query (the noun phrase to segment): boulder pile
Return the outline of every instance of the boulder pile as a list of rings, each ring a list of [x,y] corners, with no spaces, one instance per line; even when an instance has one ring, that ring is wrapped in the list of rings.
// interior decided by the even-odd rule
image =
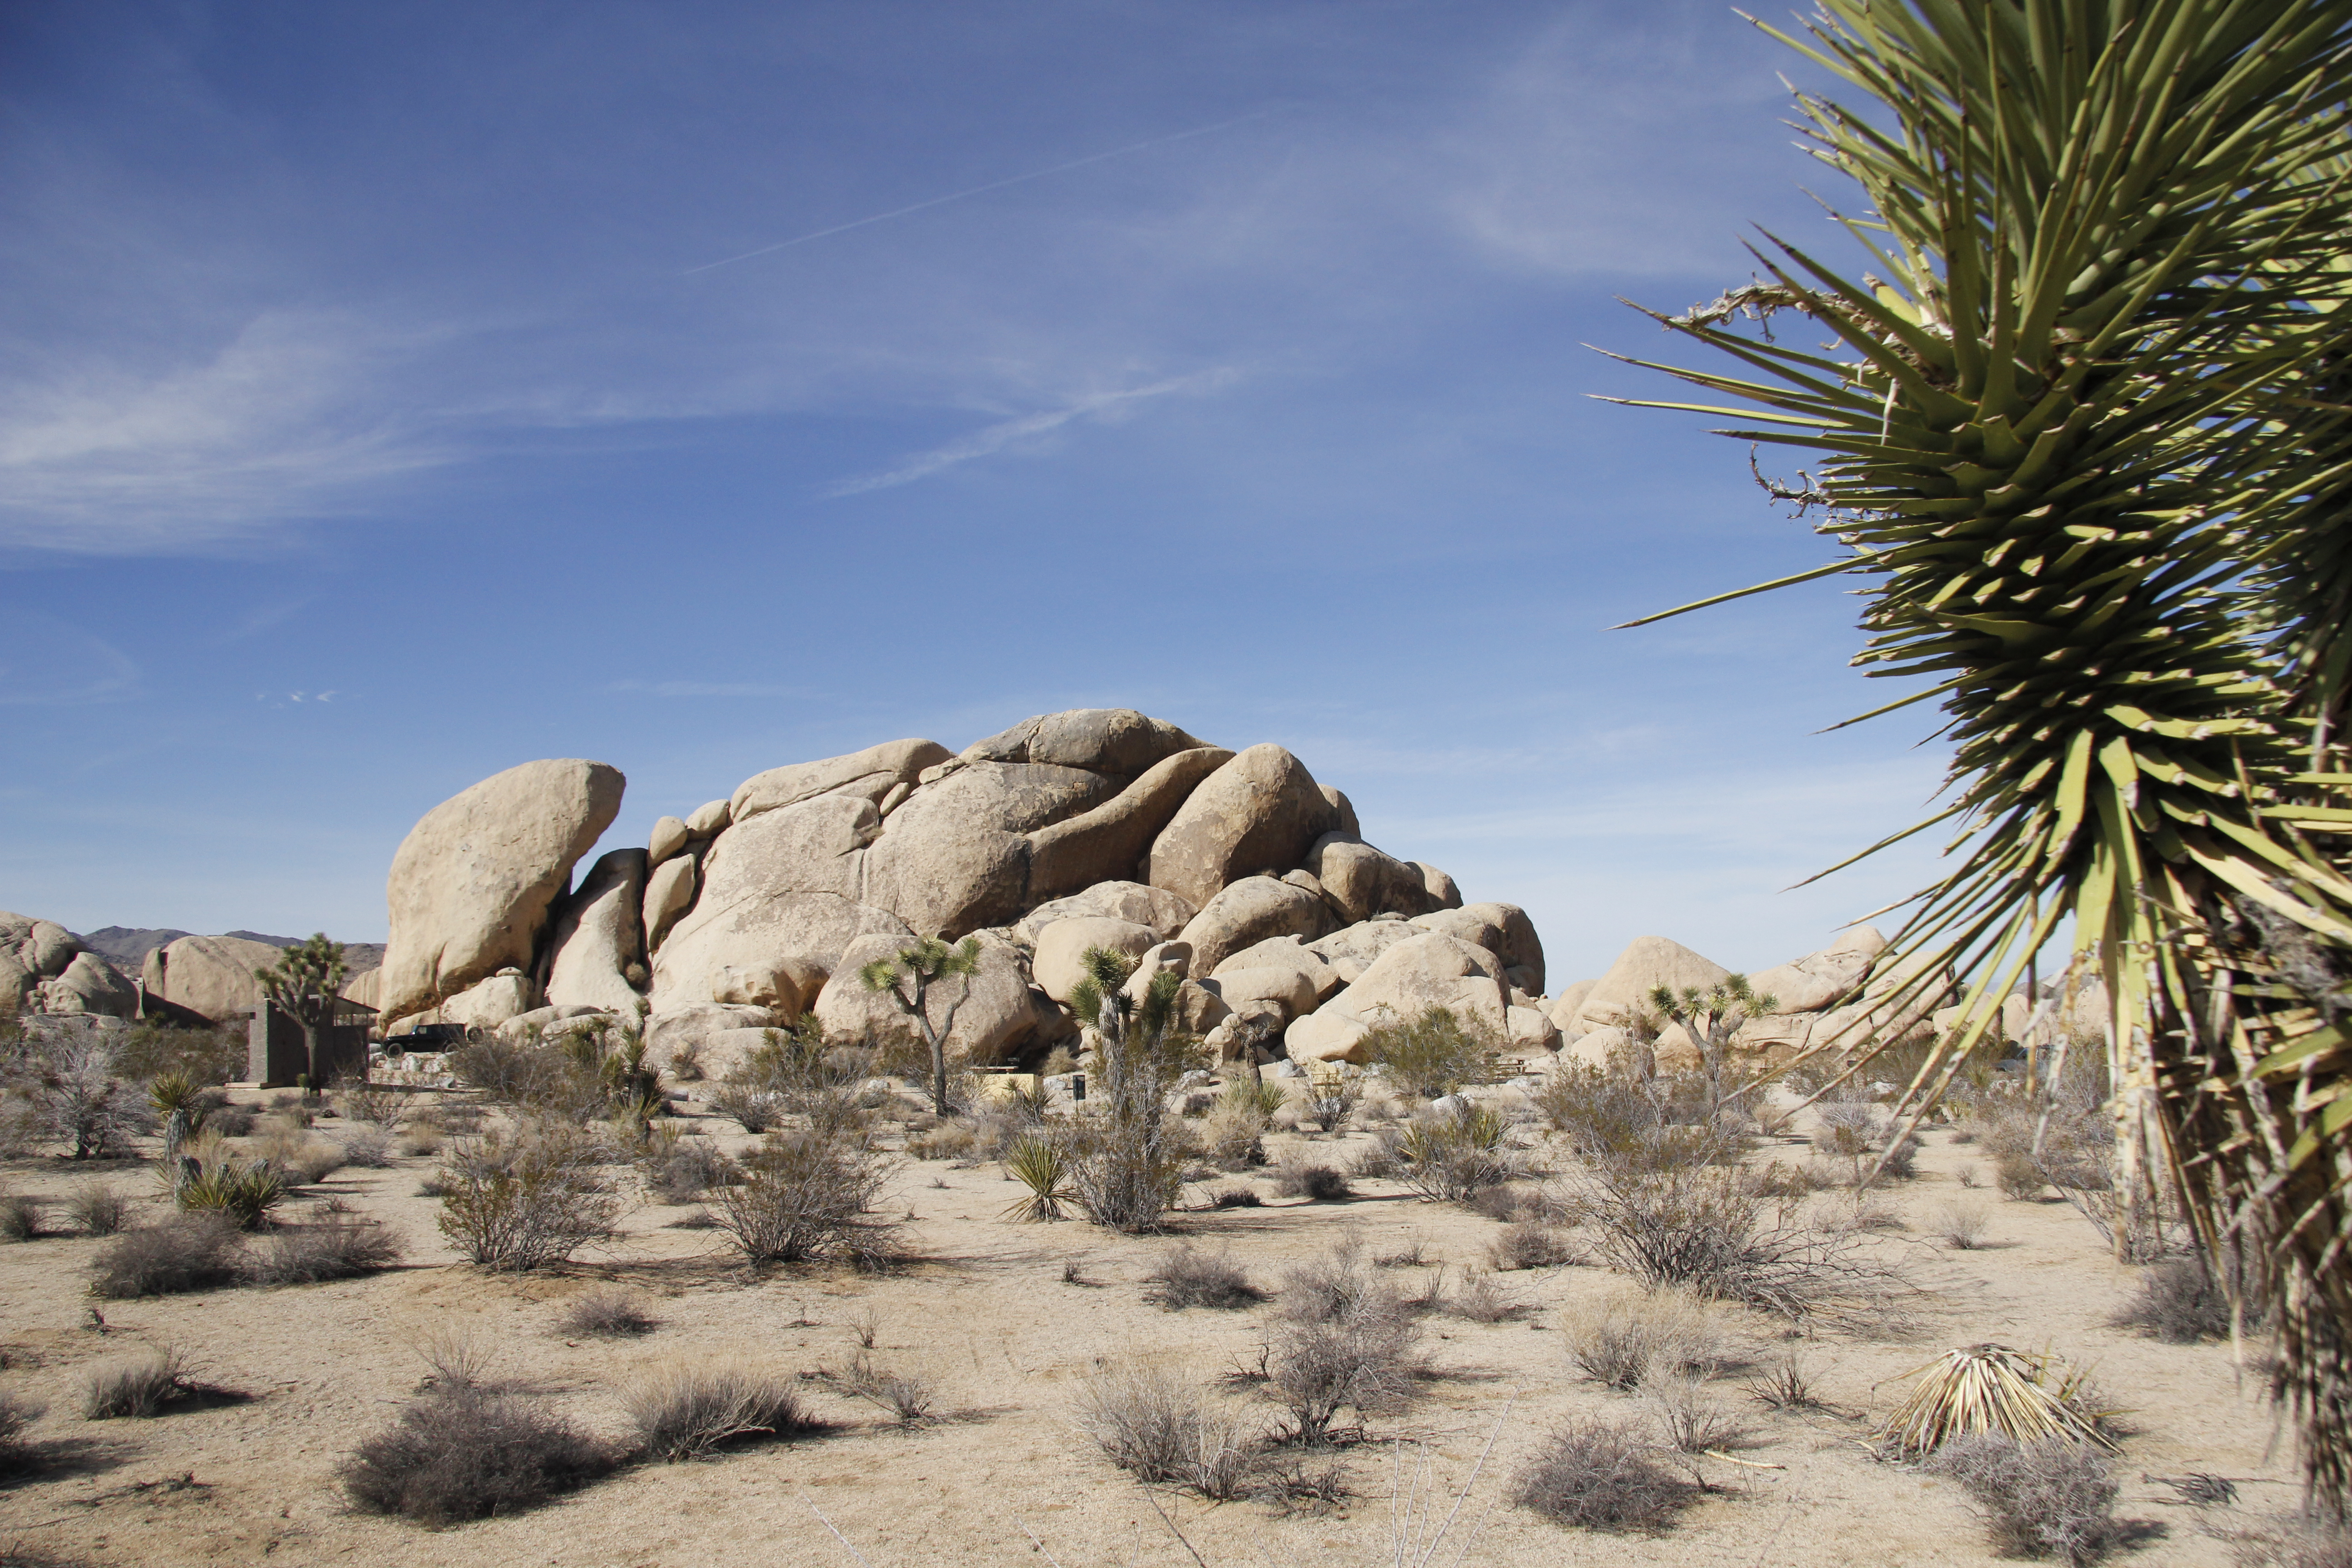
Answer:
[[[1034,1058],[1078,1032],[1066,1006],[1087,947],[1108,946],[1182,975],[1183,1020],[1229,1056],[1285,1045],[1296,1059],[1346,1058],[1379,1020],[1445,1004],[1533,1055],[1559,1046],[1545,1011],[1543,947],[1525,911],[1505,903],[1465,904],[1449,875],[1364,843],[1350,803],[1278,744],[1228,751],[1133,710],[1084,710],[1038,716],[955,752],[929,740],[903,740],[759,773],[685,817],[661,817],[645,845],[603,854],[572,886],[574,866],[617,816],[625,782],[616,769],[586,760],[534,761],[484,781],[428,812],[398,848],[387,885],[392,932],[375,997],[392,1032],[430,1020],[509,1028],[621,1015],[642,1020],[656,1060],[691,1046],[714,1073],[767,1027],[812,1016],[830,1038],[887,1042],[912,1026],[856,984],[856,967],[919,935],[977,939],[982,958],[955,1014],[951,1046],[978,1065]]]
[[[137,1010],[137,988],[101,955],[89,950],[68,930],[48,921],[0,910],[0,1010],[26,1013],[75,1014],[129,1018]]]

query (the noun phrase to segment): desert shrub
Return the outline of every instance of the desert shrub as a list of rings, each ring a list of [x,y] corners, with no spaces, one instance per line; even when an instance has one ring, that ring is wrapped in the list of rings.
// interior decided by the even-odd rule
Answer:
[[[819,1428],[803,1410],[791,1382],[780,1374],[740,1365],[712,1362],[670,1363],[642,1375],[625,1391],[625,1405],[646,1453],[667,1463],[703,1459],[719,1447],[750,1437],[790,1438]]]
[[[1255,1188],[1240,1184],[1233,1184],[1219,1189],[1211,1195],[1211,1205],[1215,1209],[1256,1208],[1263,1206],[1263,1197]]]
[[[1444,1310],[1453,1315],[1473,1321],[1489,1323],[1507,1321],[1527,1310],[1527,1304],[1514,1297],[1489,1271],[1474,1269],[1467,1271],[1463,1287],[1445,1300]]]
[[[184,1176],[173,1188],[174,1202],[184,1212],[219,1215],[244,1229],[257,1229],[267,1223],[270,1212],[282,1202],[287,1188],[279,1173],[266,1162],[243,1163],[222,1154],[198,1161],[195,1173]]]
[[[1409,1019],[1386,1021],[1374,1026],[1360,1045],[1364,1061],[1379,1064],[1392,1081],[1423,1100],[1454,1093],[1467,1084],[1494,1078],[1497,1047],[1446,1007],[1433,1005]]]
[[[725,1184],[736,1173],[732,1161],[706,1139],[667,1135],[650,1140],[642,1160],[648,1189],[663,1204],[675,1206],[695,1203],[709,1189]]]
[[[888,1411],[902,1428],[920,1426],[936,1403],[936,1390],[929,1378],[876,1367],[863,1348],[852,1357],[849,1366],[835,1378],[843,1390]]]
[[[1549,1128],[1560,1135],[1580,1156],[1592,1160],[1636,1148],[1664,1120],[1657,1103],[1633,1075],[1609,1070],[1593,1064],[1560,1060],[1528,1099]]]
[[[959,1119],[940,1122],[934,1126],[911,1131],[905,1140],[905,1151],[910,1157],[920,1160],[946,1160],[967,1159],[974,1156],[979,1145],[978,1131],[968,1121]]]
[[[1064,1205],[1075,1201],[1076,1194],[1071,1183],[1071,1158],[1066,1142],[1054,1133],[1042,1128],[1029,1130],[1013,1142],[1001,1158],[1005,1174],[1026,1189],[1027,1195],[1007,1207],[1006,1215],[1028,1221],[1053,1221],[1064,1218]]]
[[[716,1113],[736,1121],[745,1131],[757,1135],[781,1124],[788,1110],[784,1096],[777,1090],[729,1081],[714,1087],[706,1100]]]
[[[2227,1339],[2232,1331],[2229,1295],[2201,1258],[2159,1261],[2144,1268],[2133,1294],[2107,1319],[2108,1324],[2168,1343],[2193,1343],[2204,1339]]]
[[[1488,1247],[1490,1260],[1497,1270],[1522,1270],[1559,1267],[1575,1261],[1578,1258],[1566,1235],[1556,1226],[1534,1222],[1517,1222],[1505,1226]]]
[[[151,1418],[159,1415],[169,1405],[186,1399],[197,1390],[175,1352],[155,1352],[141,1359],[97,1368],[85,1376],[79,1406],[84,1419]]]
[[[1740,1437],[1745,1430],[1724,1405],[1707,1393],[1703,1376],[1684,1375],[1654,1380],[1648,1389],[1660,1426],[1669,1443],[1680,1453],[1696,1455],[1720,1448]]]
[[[1603,1303],[1600,1311],[1573,1324],[1567,1339],[1570,1357],[1586,1376],[1608,1387],[1627,1392],[1664,1377],[1710,1374],[1721,1362],[1723,1344],[1721,1329],[1701,1306],[1675,1291],[1622,1292]]]
[[[1402,1152],[1402,1133],[1395,1128],[1381,1128],[1374,1132],[1370,1142],[1357,1152],[1349,1173],[1358,1179],[1391,1180],[1402,1177],[1405,1167]]]
[[[1622,1174],[1596,1167],[1579,1194],[1580,1211],[1592,1228],[1596,1249],[1605,1262],[1651,1286],[1681,1286],[1704,1298],[1734,1301],[1793,1319],[1853,1319],[1885,1311],[1907,1284],[1897,1272],[1862,1253],[1864,1237],[1856,1226],[1818,1226],[1790,1202],[1767,1200],[1743,1171],[1717,1168],[1662,1174]]]
[[[1201,1141],[1209,1157],[1225,1169],[1235,1170],[1265,1163],[1265,1154],[1262,1140],[1270,1112],[1260,1110],[1257,1097],[1237,1101],[1231,1090],[1245,1085],[1231,1085],[1199,1128]],[[1270,1093],[1276,1093],[1269,1085],[1259,1087]]]
[[[557,1320],[559,1332],[583,1337],[617,1338],[635,1336],[650,1331],[657,1323],[635,1295],[618,1289],[598,1289],[576,1297]]]
[[[1156,1300],[1174,1310],[1196,1306],[1224,1310],[1244,1309],[1265,1299],[1265,1293],[1250,1283],[1243,1268],[1226,1252],[1211,1255],[1199,1251],[1187,1242],[1171,1249],[1148,1279],[1157,1284]]]
[[[389,1131],[397,1126],[409,1097],[389,1087],[369,1085],[364,1079],[345,1079],[336,1085],[333,1102],[341,1117]]]
[[[1801,1351],[1792,1349],[1771,1360],[1748,1384],[1748,1392],[1768,1407],[1779,1410],[1800,1410],[1822,1407],[1814,1389],[1812,1375]]]
[[[2352,1568],[2352,1527],[2343,1521],[2329,1518],[2323,1510],[2304,1510],[2279,1514],[2237,1526],[2227,1533],[2236,1568]]]
[[[376,1221],[348,1215],[331,1215],[318,1223],[276,1229],[264,1240],[247,1266],[247,1277],[255,1283],[268,1285],[301,1284],[359,1277],[390,1268],[404,1251],[396,1235]]]
[[[296,1185],[316,1184],[351,1162],[344,1143],[326,1139],[314,1139],[307,1142],[279,1166]]]
[[[153,1121],[138,1094],[118,1073],[114,1049],[105,1039],[76,1036],[40,1042],[28,1049],[21,1086],[33,1108],[35,1124],[47,1138],[66,1143],[74,1160],[120,1157],[131,1152],[133,1137],[151,1129]]]
[[[808,1132],[773,1132],[740,1162],[740,1180],[717,1192],[712,1205],[714,1216],[750,1263],[794,1262],[823,1257],[845,1257],[863,1264],[877,1264],[888,1257],[895,1224],[874,1215],[875,1203],[888,1175],[888,1166],[861,1131]]]
[[[1255,1436],[1238,1418],[1211,1407],[1200,1391],[1170,1369],[1141,1365],[1117,1365],[1097,1369],[1087,1376],[1079,1399],[1078,1423],[1113,1463],[1147,1485],[1181,1485],[1215,1500],[1239,1495],[1255,1463]]]
[[[237,1226],[216,1215],[190,1214],[121,1233],[101,1249],[91,1264],[93,1294],[109,1299],[129,1299],[211,1289],[233,1281],[238,1274],[244,1247]]]
[[[2091,1446],[2055,1438],[2024,1446],[2000,1436],[1976,1434],[1955,1439],[1939,1449],[1926,1468],[1959,1481],[1981,1510],[1995,1551],[2003,1556],[2053,1557],[2072,1565],[2095,1562],[2118,1543],[2122,1531],[2111,1510],[2120,1489],[2105,1457]]]
[[[168,1073],[180,1073],[199,1089],[225,1084],[239,1077],[247,1061],[248,1045],[244,1030],[226,1027],[181,1027],[151,1020],[137,1022],[122,1035],[115,1050],[116,1072],[131,1082],[151,1081]]]
[[[1327,1164],[1286,1162],[1275,1170],[1275,1184],[1277,1194],[1284,1196],[1305,1197],[1317,1202],[1340,1201],[1355,1196],[1345,1174]]]
[[[1305,1117],[1315,1122],[1328,1135],[1343,1131],[1362,1096],[1361,1084],[1344,1078],[1339,1078],[1314,1084],[1303,1106]]]
[[[0,1240],[21,1242],[33,1239],[41,1234],[42,1205],[38,1199],[26,1194],[0,1194]]]
[[[0,1393],[0,1478],[23,1474],[40,1468],[40,1455],[37,1446],[26,1440],[26,1432],[44,1412],[45,1406],[14,1394]]]
[[[362,1442],[341,1476],[352,1504],[363,1511],[404,1517],[434,1527],[520,1511],[556,1495],[575,1489],[614,1470],[618,1458],[608,1446],[530,1403],[462,1387],[444,1389],[410,1405],[393,1426]]]
[[[1511,1503],[1532,1510],[1557,1524],[1608,1531],[1658,1530],[1696,1500],[1700,1489],[1659,1463],[1646,1436],[1631,1426],[1593,1421],[1570,1423],[1555,1431],[1515,1477],[1509,1496]]]
[[[581,1247],[607,1234],[620,1205],[600,1169],[602,1152],[595,1142],[575,1127],[558,1121],[543,1121],[504,1133],[496,1132],[453,1145],[436,1173],[444,1209],[437,1224],[444,1236],[477,1266],[495,1271],[527,1270],[568,1258]]]
[[[431,1121],[413,1121],[401,1130],[397,1145],[401,1152],[412,1156],[432,1156],[439,1153],[443,1146],[442,1130]]]
[[[1454,1110],[1433,1111],[1422,1115],[1407,1125],[1395,1146],[1402,1164],[1402,1178],[1426,1200],[1460,1202],[1517,1176],[1522,1166],[1517,1151],[1508,1146],[1506,1126],[1500,1115],[1489,1107],[1472,1105]]]
[[[80,1185],[67,1201],[66,1213],[76,1227],[85,1234],[95,1237],[109,1237],[121,1231],[128,1222],[129,1201],[118,1192],[99,1183],[91,1182]]]
[[[258,1120],[257,1114],[249,1108],[238,1106],[226,1106],[208,1112],[205,1121],[206,1129],[225,1138],[245,1137],[251,1134]]]
[[[1218,1097],[1218,1109],[1254,1118],[1261,1128],[1284,1105],[1286,1097],[1280,1085],[1256,1077],[1237,1076],[1224,1084]]]
[[[1572,1217],[1569,1207],[1543,1188],[1528,1184],[1511,1184],[1485,1189],[1465,1201],[1464,1207],[1499,1223],[1528,1222],[1550,1225],[1560,1223]]]
[[[391,1164],[394,1152],[394,1135],[385,1126],[373,1121],[354,1123],[341,1132],[337,1140],[343,1160],[351,1165],[365,1168],[383,1168]]]
[[[1941,1206],[1935,1223],[1937,1231],[1951,1249],[1972,1250],[1981,1247],[1988,1219],[1981,1205],[1974,1203],[1953,1203]]]
[[[1282,1435],[1284,1441],[1312,1446],[1330,1440],[1338,1415],[1352,1407],[1360,1416],[1394,1407],[1407,1396],[1416,1366],[1412,1350],[1419,1332],[1395,1293],[1363,1270],[1353,1250],[1342,1249],[1325,1260],[1297,1267],[1288,1272],[1263,1355],[1268,1392],[1286,1410],[1290,1424]]]

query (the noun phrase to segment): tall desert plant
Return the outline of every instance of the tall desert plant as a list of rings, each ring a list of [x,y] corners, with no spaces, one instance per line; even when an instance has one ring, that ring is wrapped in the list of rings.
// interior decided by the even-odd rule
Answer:
[[[870,962],[859,970],[859,980],[868,992],[887,995],[899,1011],[914,1020],[929,1050],[933,1107],[941,1117],[950,1114],[946,1045],[956,1012],[970,992],[970,976],[978,971],[981,943],[973,937],[953,945],[937,938],[919,939],[893,956]],[[934,1023],[931,1016],[930,988],[950,979],[962,980],[940,1021]]]
[[[1097,1029],[1102,1092],[1070,1134],[1075,1153],[1070,1175],[1080,1203],[1092,1221],[1130,1233],[1156,1229],[1181,1190],[1185,1143],[1166,1122],[1166,1101],[1177,1080],[1199,1056],[1200,1038],[1178,1027],[1177,1003],[1182,978],[1172,971],[1159,971],[1137,994],[1127,986],[1136,962],[1126,954],[1093,947],[1081,955],[1087,973],[1072,992],[1072,1008]]]
[[[2337,326],[2352,281],[2340,254],[2352,194],[2344,174],[2352,0],[1825,0],[1801,34],[1779,34],[1859,100],[1800,95],[1817,157],[1861,186],[1864,208],[1842,221],[1864,254],[1852,269],[1768,236],[1758,281],[1662,323],[1746,366],[1748,374],[1662,366],[1713,395],[1691,407],[1743,420],[1738,438],[1811,456],[1793,483],[1767,481],[1840,546],[1828,562],[1762,588],[1841,574],[1864,579],[1861,666],[1925,684],[1874,711],[1938,700],[1954,752],[1949,804],[1896,838],[1957,820],[1952,871],[1924,892],[1892,945],[1923,989],[1939,970],[1972,976],[1960,1019],[1911,1078],[1902,1107],[1913,1124],[1957,1074],[2032,958],[2071,920],[2076,966],[2105,980],[2127,1194],[2144,1202],[2168,1164],[2210,1245],[2226,1230],[2260,1238],[2282,1291],[2280,1390],[2301,1415],[2308,1477],[2335,1509],[2352,1499],[2352,1268],[2337,1240],[2352,1219],[2352,1039],[2344,1031],[2346,976],[2352,975],[2352,879],[2311,837],[2351,826],[2339,730],[2352,562],[2343,525],[2351,447]]]
[[[267,999],[296,1022],[303,1035],[311,1084],[323,1084],[327,1062],[321,1048],[327,1030],[333,1026],[341,990],[348,973],[344,947],[320,932],[300,943],[282,949],[276,965],[257,969],[254,973]]]

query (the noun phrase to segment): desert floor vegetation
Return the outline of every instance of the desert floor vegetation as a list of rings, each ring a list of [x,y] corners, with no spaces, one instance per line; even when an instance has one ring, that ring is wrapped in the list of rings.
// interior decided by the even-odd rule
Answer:
[[[52,1520],[44,1550],[100,1563],[257,1554],[404,1566],[437,1552],[419,1529],[461,1531],[469,1562],[591,1561],[625,1532],[647,1563],[702,1564],[753,1530],[790,1562],[854,1563],[808,1503],[873,1563],[969,1562],[1038,1541],[1062,1563],[1187,1561],[1153,1507],[1211,1562],[1390,1560],[1392,1499],[1417,1486],[1441,1522],[1470,1483],[1444,1556],[1476,1525],[1467,1562],[1750,1560],[1769,1537],[1778,1561],[1995,1563],[2002,1549],[2221,1566],[2281,1533],[2293,1472],[2193,1257],[2127,1264],[2055,1187],[2011,1203],[1959,1178],[1991,1163],[1982,1120],[1926,1129],[1910,1180],[1858,1193],[1836,1177],[1780,1192],[1759,1173],[1814,1158],[1809,1119],[1724,1139],[1607,1098],[1601,1084],[1468,1087],[1465,1116],[1383,1089],[1371,1078],[1341,1130],[1275,1127],[1255,1085],[1225,1085],[1187,1131],[1238,1116],[1263,1158],[1221,1170],[1202,1144],[1159,1235],[1033,1217],[1035,1189],[1010,1170],[1033,1114],[1015,1107],[937,1117],[918,1080],[866,1105],[806,1089],[756,1135],[702,1099],[625,1126],[582,1093],[552,1110],[459,1088],[376,1104],[348,1085],[309,1109],[238,1090],[208,1112],[197,1152],[221,1171],[368,1129],[390,1131],[383,1164],[347,1162],[258,1211],[182,1206],[152,1163],[159,1134],[99,1169],[53,1143],[0,1163],[0,1185],[39,1205],[37,1233],[0,1248],[0,1517]],[[2124,1414],[2111,1437],[2011,1458],[1891,1452],[1887,1426],[1935,1357],[1989,1341],[2095,1375]],[[1800,1266],[1822,1247],[1837,1289],[1794,1313],[1738,1279]],[[1702,1268],[1662,1243],[1652,1222],[1677,1204],[1717,1218]],[[158,1419],[84,1416],[89,1388],[155,1391]],[[2186,1508],[2161,1478],[2234,1477],[2236,1501]],[[1316,1168],[1344,1173],[1349,1199],[1283,1193]],[[955,1159],[919,1158],[923,1139],[952,1128],[971,1136]],[[1953,1246],[1954,1209],[1988,1221],[1979,1246]],[[178,1490],[127,1490],[125,1478],[174,1477]]]

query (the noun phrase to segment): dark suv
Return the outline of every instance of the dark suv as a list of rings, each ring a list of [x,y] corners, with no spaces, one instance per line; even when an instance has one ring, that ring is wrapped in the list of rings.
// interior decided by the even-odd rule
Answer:
[[[383,1048],[387,1054],[404,1054],[412,1052],[439,1052],[457,1048],[467,1043],[467,1032],[464,1026],[453,1022],[418,1025],[409,1032],[385,1038]]]

